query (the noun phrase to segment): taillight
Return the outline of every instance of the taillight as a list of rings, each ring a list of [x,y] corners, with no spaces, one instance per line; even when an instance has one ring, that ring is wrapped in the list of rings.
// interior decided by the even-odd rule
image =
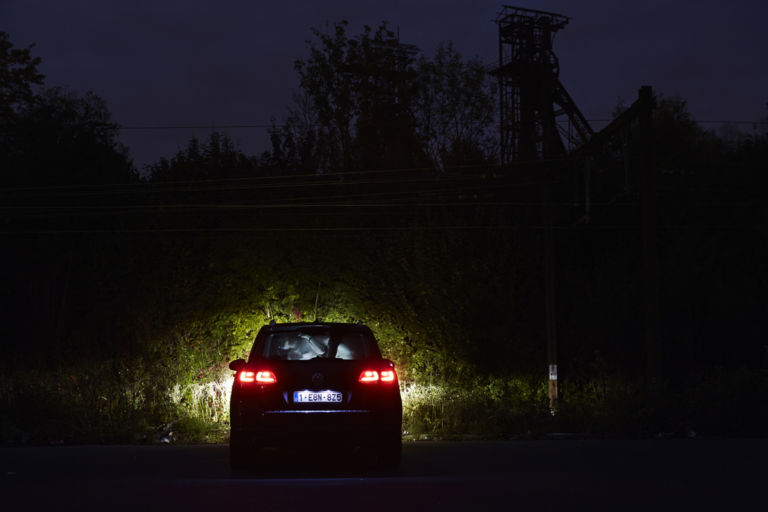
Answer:
[[[271,371],[258,371],[255,378],[257,382],[264,384],[269,384],[276,383],[277,380],[275,374]]]
[[[359,378],[359,382],[364,383],[371,383],[379,381],[379,375],[377,371],[373,370],[366,370],[361,373]]]
[[[255,372],[251,371],[241,371],[239,374],[239,382],[244,383],[253,383],[255,380]]]
[[[368,384],[377,382],[388,383],[392,383],[396,381],[397,377],[394,369],[389,369],[387,370],[364,370],[360,375],[359,382]]]
[[[241,371],[238,378],[239,382],[244,383],[252,383],[257,382],[261,384],[272,384],[277,382],[276,376],[273,371],[265,370],[256,372],[247,370],[245,371]]]

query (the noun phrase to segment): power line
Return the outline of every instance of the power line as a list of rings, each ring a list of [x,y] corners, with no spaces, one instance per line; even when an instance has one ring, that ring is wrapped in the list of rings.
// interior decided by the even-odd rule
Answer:
[[[172,210],[182,211],[187,210],[294,210],[333,209],[394,210],[420,208],[424,209],[437,208],[493,208],[516,207],[541,207],[541,201],[489,201],[475,200],[462,202],[398,202],[354,203],[344,202],[286,203],[180,203],[85,205],[0,205],[0,211],[30,213],[49,212],[54,213],[67,212],[100,214],[114,212],[132,212]],[[721,201],[697,200],[684,203],[714,207],[747,206],[756,205],[758,201]],[[591,201],[590,207],[635,207],[639,205],[639,201]],[[583,204],[571,200],[551,202],[554,206],[582,207]]]
[[[282,128],[289,125],[283,124],[228,124],[202,125],[198,124],[182,125],[138,125],[118,126],[119,130],[137,131],[144,130],[164,130],[197,129],[215,130],[224,129],[244,129],[267,128]],[[727,124],[750,125],[768,125],[768,121],[764,120],[702,120],[692,119],[693,123],[710,124]],[[615,119],[602,118],[600,119],[585,119],[591,123],[602,123],[611,122]],[[484,122],[478,121],[471,124],[481,124],[487,126],[495,126],[499,123],[495,121]],[[304,127],[320,127],[325,126],[318,124],[303,124]]]
[[[143,130],[165,130],[188,129],[208,129],[212,130],[225,129],[238,129],[261,128],[283,127],[287,125],[260,124],[229,124],[225,125],[137,125],[121,126],[117,129],[134,131]]]
[[[30,190],[95,188],[108,187],[142,187],[147,188],[167,185],[174,186],[214,183],[227,183],[261,181],[293,180],[301,178],[324,179],[336,177],[345,178],[387,173],[429,171],[434,172],[434,177],[439,177],[438,171],[432,166],[387,168],[360,170],[328,170],[321,173],[316,172],[281,175],[270,175],[224,178],[217,178],[186,180],[147,181],[129,183],[83,184],[49,185],[29,187],[0,188],[0,192],[10,191],[15,192]],[[457,166],[448,166],[446,170],[477,169],[486,169],[494,167],[490,165],[468,164]],[[531,161],[526,164],[532,164],[539,161]]]
[[[485,207],[508,206],[539,206],[540,202],[477,202],[467,203],[449,202],[445,203],[304,203],[300,204],[290,203],[256,204],[220,204],[214,203],[192,204],[155,204],[135,205],[57,206],[46,205],[30,206],[26,205],[20,206],[0,206],[0,210],[48,210],[55,211],[84,209],[85,210],[127,210],[150,209],[295,209],[322,208],[362,208],[366,209],[375,208],[402,208],[419,207],[423,208],[438,207]],[[616,204],[605,202],[604,206],[612,206]],[[570,202],[562,202],[554,204],[573,204]],[[596,206],[601,203],[591,203]]]
[[[357,170],[332,170],[320,172],[280,175],[267,175],[225,178],[213,178],[190,180],[144,181],[129,183],[77,184],[50,185],[0,188],[0,193],[69,190],[99,191],[109,189],[131,189],[143,191],[159,191],[189,186],[222,184],[221,185],[261,182],[279,182],[263,186],[268,187],[292,187],[323,185],[344,185],[401,184],[412,183],[416,180],[442,182],[483,177],[500,177],[506,172],[491,164],[468,164],[464,165],[446,166],[446,173],[441,173],[432,166],[388,168]],[[355,181],[356,177],[418,172],[429,173],[416,176],[411,176],[401,180],[375,180]],[[555,159],[520,161],[509,167],[543,166],[568,161],[568,156]],[[452,174],[451,171],[467,171],[476,170],[479,174]],[[529,185],[528,181],[522,182],[518,185]],[[304,182],[295,182],[304,178]]]
[[[268,232],[272,233],[307,232],[342,233],[391,232],[426,232],[449,231],[520,231],[549,229],[549,226],[538,224],[518,225],[477,225],[459,226],[455,225],[431,226],[397,226],[297,227],[219,227],[171,228],[130,228],[108,229],[63,229],[1,230],[0,235],[4,236],[29,234],[44,235],[92,234],[146,234],[155,233],[162,234],[177,233],[181,234],[216,233],[253,233]],[[732,224],[728,225],[698,225],[682,224],[680,225],[659,225],[658,229],[673,231],[766,231],[767,225]],[[561,231],[569,230],[592,231],[636,231],[642,229],[641,225],[628,224],[622,225],[582,225],[577,226],[571,225],[555,225],[550,228]]]

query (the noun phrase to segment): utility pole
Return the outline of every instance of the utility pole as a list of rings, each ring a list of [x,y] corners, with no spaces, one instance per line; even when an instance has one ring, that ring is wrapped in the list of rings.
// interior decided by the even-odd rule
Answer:
[[[554,35],[567,25],[570,19],[562,14],[504,5],[496,18],[499,40],[499,66],[491,72],[498,80],[499,90],[500,142],[500,162],[502,167],[513,162],[565,161],[568,155],[562,135],[568,137],[567,146],[583,146],[593,135],[593,131],[559,79],[559,61],[553,50]],[[545,329],[549,375],[548,388],[550,412],[556,413],[558,400],[556,316],[553,218],[552,199],[555,176],[561,176],[566,168],[547,164],[544,174],[546,178],[542,190],[542,270],[544,275]],[[564,130],[558,119],[567,120],[568,130]]]
[[[552,415],[556,415],[558,402],[557,355],[556,319],[555,304],[555,283],[554,248],[551,180],[546,180],[551,182],[543,184],[542,210],[543,230],[543,267],[545,294],[545,315],[547,350],[548,367],[549,373],[548,387],[549,407]]]
[[[651,86],[643,86],[639,92],[640,108],[639,118],[641,134],[641,150],[640,163],[642,195],[642,216],[645,316],[645,329],[647,365],[647,385],[650,390],[658,390],[662,381],[662,368],[661,345],[659,335],[658,259],[656,197],[656,179],[653,161],[653,122],[652,117],[653,95]]]

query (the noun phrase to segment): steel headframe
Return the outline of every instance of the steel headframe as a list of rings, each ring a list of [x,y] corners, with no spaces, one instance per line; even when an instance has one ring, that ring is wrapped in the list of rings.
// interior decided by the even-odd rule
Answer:
[[[583,145],[592,137],[593,131],[559,80],[559,62],[552,49],[555,33],[567,25],[570,18],[559,14],[504,5],[494,21],[498,24],[499,44],[499,64],[491,73],[497,76],[499,84],[501,165],[517,160],[530,161],[564,156],[568,152],[561,136],[565,137],[568,143],[568,149],[575,149]]]

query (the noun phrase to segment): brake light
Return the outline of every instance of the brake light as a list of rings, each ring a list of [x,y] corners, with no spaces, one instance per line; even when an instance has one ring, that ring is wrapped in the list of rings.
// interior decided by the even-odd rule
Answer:
[[[241,371],[238,378],[239,382],[244,383],[252,383],[256,382],[262,384],[272,384],[277,382],[274,372],[267,370],[259,371],[255,372],[245,370],[247,371]]]
[[[244,383],[253,383],[255,380],[255,372],[251,371],[241,371],[239,374],[239,382]]]
[[[276,383],[277,380],[275,374],[271,371],[258,371],[255,378],[257,382],[265,384],[269,384]]]
[[[392,383],[396,381],[397,377],[394,369],[388,369],[386,370],[366,370],[361,373],[359,378],[359,382],[364,383],[374,383],[378,382],[387,383]]]
[[[364,383],[371,383],[379,381],[379,373],[374,370],[366,370],[361,373],[359,378],[359,382]]]

